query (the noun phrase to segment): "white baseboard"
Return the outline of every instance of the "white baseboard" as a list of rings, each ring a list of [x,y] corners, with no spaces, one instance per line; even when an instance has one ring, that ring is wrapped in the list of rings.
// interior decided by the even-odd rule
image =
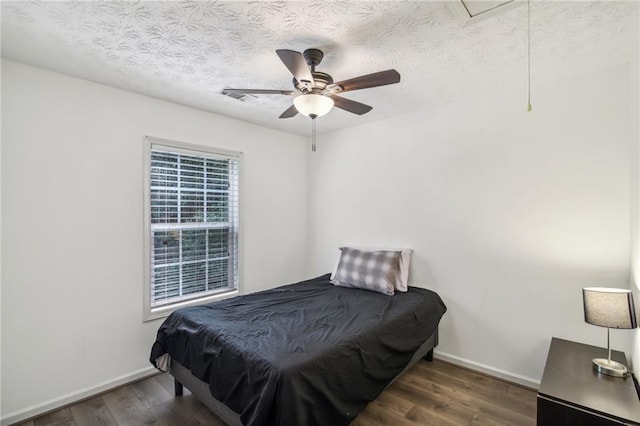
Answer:
[[[128,374],[123,375],[101,383],[95,386],[85,388],[45,402],[41,404],[34,405],[25,409],[4,415],[0,420],[1,426],[6,426],[26,420],[62,407],[105,392],[109,390],[153,375],[159,372],[155,367],[150,366]]]
[[[435,350],[434,351],[434,357],[438,359],[489,375],[536,390],[539,389],[540,381],[532,378],[512,373],[499,369],[475,362],[456,356]]]

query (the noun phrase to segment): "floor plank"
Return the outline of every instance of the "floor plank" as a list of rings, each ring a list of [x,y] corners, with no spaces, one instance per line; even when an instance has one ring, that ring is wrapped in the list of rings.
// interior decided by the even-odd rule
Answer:
[[[62,408],[62,409],[55,411],[34,420],[34,426],[76,426],[77,424],[74,420],[71,412],[69,408]]]
[[[181,398],[176,398],[154,406],[149,410],[153,416],[159,420],[160,424],[167,426],[174,426],[178,425],[183,426],[202,426],[203,424],[198,421],[188,410],[186,410],[176,403],[176,400]]]
[[[351,426],[500,426],[504,425],[533,426],[536,422],[536,391],[510,383],[436,359],[432,362],[420,361],[391,385],[352,422]],[[128,385],[22,424],[22,426],[116,426],[143,425],[172,426],[176,425],[197,426],[225,426],[222,421],[185,388],[183,397],[174,397],[174,382],[170,375],[162,373]]]
[[[79,403],[72,406],[70,408],[73,418],[78,425],[114,426],[118,426],[118,424],[109,410],[106,405],[103,398],[99,396]]]
[[[447,406],[438,406],[434,409],[415,405],[406,417],[416,424],[422,425],[445,426],[466,426],[470,421],[473,415],[472,412],[465,413],[459,412],[446,411]]]
[[[128,386],[119,388],[103,395],[105,402],[111,413],[119,425],[161,425],[135,393],[131,385]]]
[[[223,421],[197,399],[196,397],[191,394],[186,395],[186,388],[185,393],[182,397],[176,398],[173,401],[177,410],[189,413],[202,425],[219,426],[224,426],[225,424]]]
[[[403,417],[413,408],[414,404],[411,402],[398,397],[393,394],[389,392],[384,392],[375,400],[370,404],[374,404],[379,405],[399,416]]]
[[[156,380],[154,376],[130,385],[134,392],[145,405],[148,409],[162,404],[174,398],[172,391],[166,389],[161,383]]]
[[[385,408],[377,404],[369,404],[365,412],[361,413],[356,420],[352,424],[391,426],[415,426],[415,424],[409,419],[403,416],[400,416]]]

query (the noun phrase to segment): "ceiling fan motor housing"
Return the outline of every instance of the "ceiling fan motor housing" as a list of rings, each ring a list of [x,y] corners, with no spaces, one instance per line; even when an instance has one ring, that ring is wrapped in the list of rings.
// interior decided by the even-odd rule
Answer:
[[[295,88],[304,93],[315,92],[323,90],[329,85],[333,83],[333,78],[328,74],[323,72],[315,71],[312,74],[314,80],[314,84],[312,87],[307,81],[299,82],[294,78],[292,81]]]
[[[314,70],[315,66],[319,65],[322,60],[325,54],[319,49],[314,48],[310,48],[303,52],[303,56],[309,67],[312,68],[312,72]]]

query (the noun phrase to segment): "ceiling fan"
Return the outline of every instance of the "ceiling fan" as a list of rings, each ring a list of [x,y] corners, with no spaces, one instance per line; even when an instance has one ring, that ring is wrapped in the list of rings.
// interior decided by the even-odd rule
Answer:
[[[298,113],[308,116],[313,120],[328,113],[334,106],[355,114],[362,115],[370,111],[372,107],[368,105],[338,96],[338,94],[350,91],[387,85],[400,82],[400,74],[394,69],[369,74],[342,81],[335,83],[331,75],[315,70],[325,55],[320,49],[310,48],[301,53],[296,51],[284,49],[276,50],[277,54],[286,67],[293,75],[293,90],[234,89],[226,87],[221,93],[225,95],[264,94],[270,94],[296,96],[293,101],[293,105],[283,112],[279,117],[281,119],[294,117]]]

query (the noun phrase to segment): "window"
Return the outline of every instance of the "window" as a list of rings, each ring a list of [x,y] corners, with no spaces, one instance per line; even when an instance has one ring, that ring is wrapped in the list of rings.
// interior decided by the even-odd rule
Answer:
[[[239,286],[238,250],[239,212],[239,174],[241,154],[147,137],[145,157],[145,225],[146,231],[145,252],[147,261],[145,287],[145,320],[165,316],[177,307],[208,301],[237,293]]]

